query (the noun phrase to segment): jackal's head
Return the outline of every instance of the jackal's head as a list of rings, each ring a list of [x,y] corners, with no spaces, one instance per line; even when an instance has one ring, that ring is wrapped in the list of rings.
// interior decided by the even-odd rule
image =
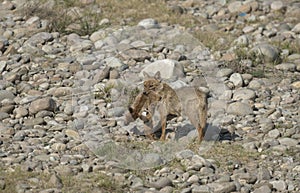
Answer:
[[[144,94],[149,94],[149,92],[154,91],[159,91],[159,88],[160,90],[162,86],[160,72],[159,70],[154,76],[150,76],[149,74],[145,72],[143,73],[144,75]]]

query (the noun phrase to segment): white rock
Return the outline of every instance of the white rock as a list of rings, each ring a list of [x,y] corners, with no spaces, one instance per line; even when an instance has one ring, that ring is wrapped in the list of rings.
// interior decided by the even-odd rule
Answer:
[[[183,77],[184,74],[183,67],[181,64],[174,60],[166,59],[162,60],[158,60],[152,63],[146,65],[139,75],[141,78],[144,77],[143,72],[145,72],[152,76],[157,72],[160,71],[161,77],[163,79],[169,79],[173,78],[177,79],[179,77]]]
[[[158,23],[155,19],[149,18],[147,19],[145,19],[143,20],[138,23],[138,26],[144,27],[145,29],[158,28],[159,28],[159,24]]]

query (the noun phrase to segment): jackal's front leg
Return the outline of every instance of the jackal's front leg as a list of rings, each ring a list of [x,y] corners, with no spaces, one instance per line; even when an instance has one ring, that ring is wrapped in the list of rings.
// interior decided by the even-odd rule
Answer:
[[[197,128],[198,134],[198,138],[199,142],[202,142],[204,136],[203,129],[205,128],[199,127]]]
[[[161,140],[163,140],[164,141],[166,137],[166,119],[162,120],[161,121],[162,133],[160,139]]]

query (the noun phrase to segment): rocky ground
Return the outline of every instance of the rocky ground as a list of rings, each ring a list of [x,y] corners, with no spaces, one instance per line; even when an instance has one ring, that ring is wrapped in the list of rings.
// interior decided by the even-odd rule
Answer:
[[[240,1],[211,0],[207,1],[194,0],[178,1],[166,1],[172,13],[186,15],[200,21],[201,25],[193,26],[172,25],[152,19],[145,19],[132,26],[107,26],[87,35],[69,34],[47,31],[48,21],[35,16],[27,17],[20,12],[23,1],[1,1],[0,10],[0,73],[0,105],[0,192],[179,192],[252,192],[256,193],[279,192],[300,192],[300,122],[300,1],[262,1],[258,0]],[[181,117],[173,120],[168,124],[169,135],[166,142],[152,141],[142,136],[142,121],[127,123],[127,107],[142,88],[142,70],[152,74],[159,70],[165,80],[174,88],[190,85],[204,88],[209,91],[209,115],[205,141],[199,144],[191,139],[197,135],[194,129],[190,129],[188,121]],[[102,23],[108,24],[110,20],[105,18]]]

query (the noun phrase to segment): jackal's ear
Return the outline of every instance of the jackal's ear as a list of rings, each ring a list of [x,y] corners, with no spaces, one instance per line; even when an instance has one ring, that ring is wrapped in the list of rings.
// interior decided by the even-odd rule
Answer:
[[[144,71],[143,70],[144,79],[150,78],[151,76],[147,73]]]
[[[155,79],[160,80],[161,80],[161,76],[160,71],[157,71],[154,76]]]

